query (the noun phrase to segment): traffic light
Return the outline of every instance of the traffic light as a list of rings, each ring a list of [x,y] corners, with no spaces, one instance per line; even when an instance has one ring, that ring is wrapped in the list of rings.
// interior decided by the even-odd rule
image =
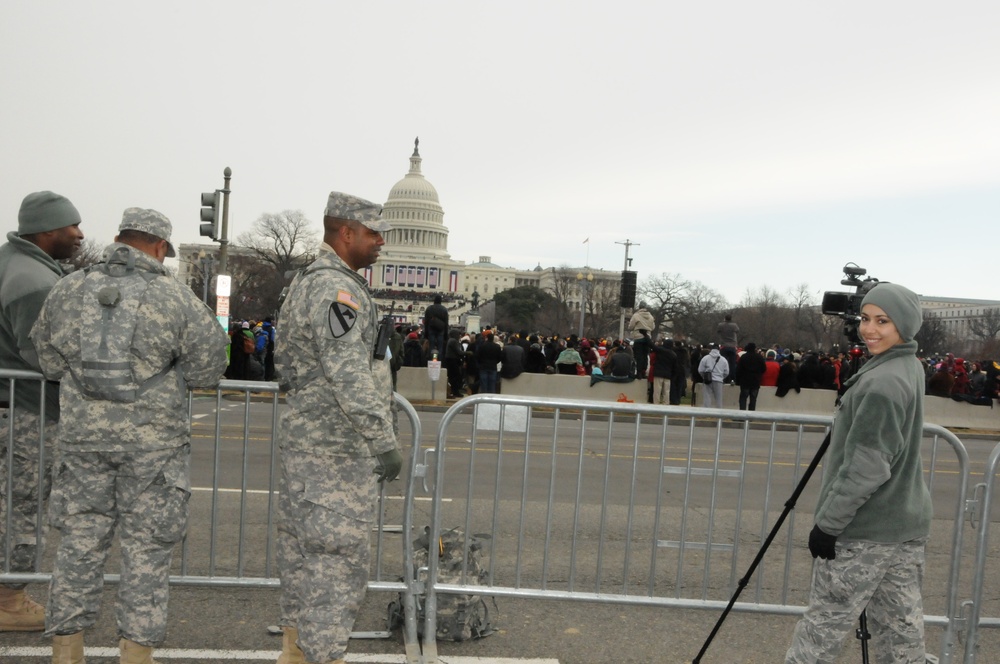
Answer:
[[[200,216],[201,221],[206,223],[201,223],[200,228],[200,235],[210,237],[214,240],[218,241],[221,237],[221,192],[218,190],[214,192],[206,192],[201,194],[201,202],[202,206]]]
[[[622,275],[620,298],[620,306],[623,308],[635,308],[636,292],[637,272],[628,270],[623,270]]]

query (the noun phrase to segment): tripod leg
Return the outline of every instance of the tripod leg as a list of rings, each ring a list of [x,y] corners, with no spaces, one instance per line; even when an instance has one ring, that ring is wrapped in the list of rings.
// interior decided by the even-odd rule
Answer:
[[[792,494],[786,502],[783,510],[771,530],[743,578],[738,581],[737,588],[723,612],[698,653],[691,664],[700,664],[702,658],[751,577],[763,558],[768,548],[780,529],[788,515],[795,506],[799,497],[804,489],[830,444],[831,432],[828,432]]]
[[[872,637],[867,627],[867,621],[866,610],[863,610],[859,618],[859,626],[856,632],[856,638],[861,641],[862,659],[863,664],[869,664],[868,640]]]

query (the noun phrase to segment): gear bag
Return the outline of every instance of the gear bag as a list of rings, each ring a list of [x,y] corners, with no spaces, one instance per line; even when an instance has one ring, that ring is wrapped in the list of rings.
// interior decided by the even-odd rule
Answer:
[[[713,381],[713,375],[715,366],[718,364],[719,358],[716,358],[715,362],[710,370],[701,372],[702,382],[709,386]]]
[[[81,363],[79,373],[74,368],[72,375],[79,388],[86,396],[96,399],[120,402],[135,402],[140,393],[170,370],[172,363],[158,371],[137,361],[132,349],[140,307],[146,304],[145,298],[149,284],[160,275],[135,268],[135,254],[128,247],[118,247],[105,262],[85,268],[83,294],[83,309],[79,324]]]
[[[467,537],[461,528],[456,527],[442,532],[437,544],[439,557],[437,580],[442,583],[464,583],[468,585],[481,585],[488,579],[489,573],[483,559],[484,544],[491,538],[487,535],[472,535]],[[495,632],[487,603],[481,594],[469,594],[437,593],[436,640],[459,641],[483,638]],[[419,579],[419,573],[427,571],[429,554],[429,527],[425,527],[425,533],[414,542],[414,578]],[[403,625],[403,603],[401,597],[389,605],[389,629]],[[424,595],[416,597],[418,633],[422,636],[425,616]]]

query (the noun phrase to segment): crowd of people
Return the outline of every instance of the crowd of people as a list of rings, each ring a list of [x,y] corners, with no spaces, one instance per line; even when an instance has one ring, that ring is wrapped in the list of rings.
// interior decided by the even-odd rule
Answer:
[[[665,336],[653,338],[645,330],[636,330],[632,339],[588,338],[574,335],[545,335],[486,328],[479,332],[465,332],[452,326],[442,351],[423,327],[398,325],[399,354],[392,364],[394,375],[403,366],[426,368],[428,360],[440,359],[448,377],[448,398],[498,391],[503,379],[512,379],[523,373],[591,376],[595,374],[649,380],[648,403],[679,405],[685,397],[693,397],[693,384],[705,383],[705,406],[721,407],[722,387],[728,384],[740,387],[739,409],[755,410],[760,387],[775,387],[778,398],[803,389],[819,389],[843,392],[846,381],[864,365],[867,356],[860,347],[833,351],[794,350],[777,344],[763,348],[752,342],[739,346],[728,336],[729,343],[691,344]],[[926,373],[926,394],[988,406],[1000,391],[1000,362],[986,359],[971,362],[950,354],[919,359]],[[721,324],[729,332],[730,319]]]
[[[254,381],[258,380],[271,381],[275,379],[275,353],[276,329],[272,317],[267,317],[260,321],[248,320],[234,321],[230,324],[229,335],[230,339],[229,360],[225,375],[226,379],[235,380]]]

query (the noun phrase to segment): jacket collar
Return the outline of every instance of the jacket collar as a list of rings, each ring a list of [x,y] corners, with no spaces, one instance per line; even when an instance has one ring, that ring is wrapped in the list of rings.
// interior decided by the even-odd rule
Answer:
[[[907,356],[915,356],[918,349],[918,344],[914,339],[894,346],[868,360],[859,371],[846,381],[845,386],[849,388],[856,383],[863,374],[896,358]]]

